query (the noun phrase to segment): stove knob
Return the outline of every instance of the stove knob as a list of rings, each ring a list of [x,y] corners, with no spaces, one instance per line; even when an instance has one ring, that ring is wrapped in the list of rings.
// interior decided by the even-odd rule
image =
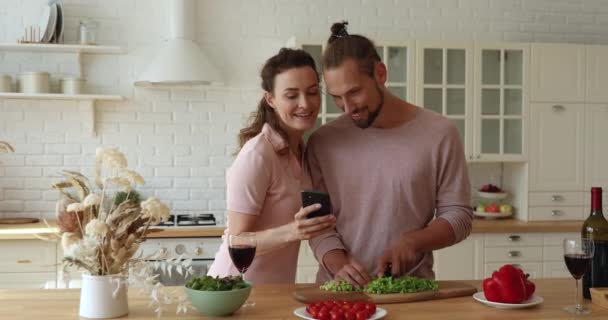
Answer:
[[[186,249],[184,245],[182,244],[178,244],[175,248],[175,252],[180,255],[184,254],[186,253]]]
[[[194,250],[194,254],[198,256],[204,255],[203,254],[203,248],[199,247],[196,247]]]
[[[164,257],[166,256],[168,252],[167,248],[163,247],[161,247],[158,252],[160,257]]]

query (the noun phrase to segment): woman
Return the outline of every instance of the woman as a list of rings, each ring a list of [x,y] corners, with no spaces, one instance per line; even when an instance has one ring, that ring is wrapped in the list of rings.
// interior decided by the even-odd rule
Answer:
[[[300,240],[309,239],[335,226],[335,217],[331,215],[307,219],[307,214],[319,208],[318,204],[302,208],[300,191],[311,187],[310,178],[304,168],[303,151],[303,133],[314,126],[320,107],[320,96],[319,77],[313,59],[306,51],[282,48],[278,54],[267,60],[261,72],[264,95],[251,118],[251,124],[240,131],[239,138],[241,148],[227,175],[227,196],[228,226],[226,234],[238,235],[243,232],[254,232],[257,243],[256,256],[245,275],[246,279],[254,283],[294,283],[299,249]],[[230,260],[226,236],[208,273],[213,276],[223,276],[239,274]]]

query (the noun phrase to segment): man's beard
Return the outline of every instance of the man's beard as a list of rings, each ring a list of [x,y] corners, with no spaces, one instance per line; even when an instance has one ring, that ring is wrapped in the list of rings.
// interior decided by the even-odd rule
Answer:
[[[357,127],[362,128],[360,129],[365,129],[370,127],[379,115],[381,111],[384,104],[384,95],[382,91],[376,83],[376,89],[380,97],[380,101],[375,111],[373,112],[368,111],[369,115],[368,115],[367,119],[356,120],[354,121]]]

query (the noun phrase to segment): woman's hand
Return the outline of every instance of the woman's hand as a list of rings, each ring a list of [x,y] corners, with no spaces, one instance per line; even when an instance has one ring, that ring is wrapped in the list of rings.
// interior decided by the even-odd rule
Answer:
[[[336,219],[334,215],[329,215],[308,219],[306,215],[321,208],[321,204],[314,204],[300,209],[295,215],[295,221],[290,224],[291,230],[292,238],[299,240],[307,240],[313,238],[322,233],[326,232],[326,231],[335,227]]]

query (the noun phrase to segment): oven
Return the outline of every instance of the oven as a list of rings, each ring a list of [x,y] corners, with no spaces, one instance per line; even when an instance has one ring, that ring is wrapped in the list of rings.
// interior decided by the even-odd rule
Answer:
[[[180,286],[184,285],[193,278],[206,275],[208,270],[214,259],[216,253],[219,249],[222,242],[222,238],[210,237],[203,237],[199,238],[158,238],[148,239],[139,245],[143,257],[157,256],[162,260],[181,256],[185,259],[192,258],[192,264],[193,274],[185,278],[173,269],[171,275],[164,273],[160,267],[154,270],[155,274],[159,275],[158,279],[164,286]],[[152,262],[155,260],[147,260]]]
[[[164,286],[182,286],[195,277],[205,276],[213,261],[223,240],[219,237],[175,238],[149,238],[140,245],[138,256],[147,257],[157,256],[160,259],[164,260],[181,256],[185,259],[189,258],[192,259],[192,264],[193,274],[185,278],[173,269],[170,276],[159,268],[155,269],[154,272],[159,275],[158,279]],[[168,221],[153,228],[160,228],[168,230],[211,227],[217,226],[217,222],[214,214],[210,213],[174,212]],[[155,261],[151,258],[150,262]]]

